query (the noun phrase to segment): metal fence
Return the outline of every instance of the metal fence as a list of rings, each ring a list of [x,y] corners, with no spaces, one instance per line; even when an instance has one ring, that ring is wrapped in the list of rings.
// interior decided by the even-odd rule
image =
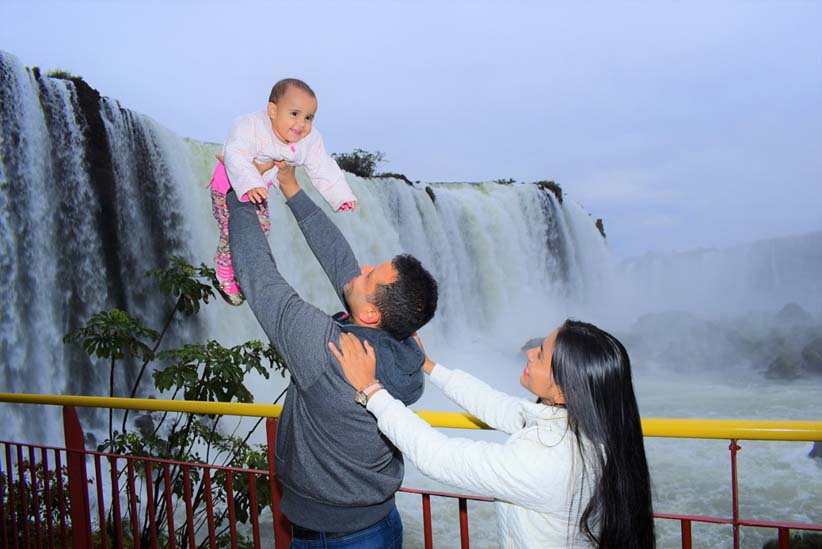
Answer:
[[[289,547],[291,526],[279,509],[280,489],[276,479],[273,451],[280,406],[42,395],[0,394],[0,402],[63,405],[65,448],[0,440],[0,538],[4,547],[212,547]],[[86,450],[84,435],[74,406],[166,411],[266,417],[267,469],[248,469]],[[648,419],[642,421],[645,437],[729,439],[731,508],[729,517],[656,513],[656,519],[680,521],[681,547],[690,548],[693,542],[691,532],[693,523],[727,524],[733,528],[734,547],[739,547],[740,527],[775,528],[780,548],[788,549],[792,530],[822,531],[822,524],[814,524],[753,520],[739,516],[737,469],[738,440],[822,441],[822,422],[802,421],[780,422],[775,421]],[[420,495],[425,548],[433,547],[431,497],[458,500],[460,541],[463,548],[469,547],[468,500],[493,501],[486,498],[402,487],[403,492]],[[435,427],[478,429],[487,427],[466,413],[418,412]],[[262,490],[270,504],[265,522],[257,512]]]

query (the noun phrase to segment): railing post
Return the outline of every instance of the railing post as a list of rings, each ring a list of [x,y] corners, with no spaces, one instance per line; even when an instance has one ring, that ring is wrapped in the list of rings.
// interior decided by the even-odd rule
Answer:
[[[732,494],[732,515],[733,537],[734,549],[739,549],[740,545],[739,528],[739,512],[738,489],[737,464],[737,452],[742,449],[737,443],[737,439],[731,439],[729,447],[731,455]]]
[[[468,549],[470,545],[469,538],[468,522],[467,503],[467,499],[463,498],[458,498],[459,510],[460,533],[461,539],[461,549]]]
[[[431,515],[430,494],[422,494],[423,526],[424,524],[424,545],[425,549],[433,549]]]
[[[91,532],[90,503],[87,488],[88,483],[86,474],[84,436],[75,408],[71,406],[63,406],[64,435],[67,454],[68,486],[70,505],[70,512],[73,547],[78,548],[91,547]]]
[[[690,520],[681,520],[681,527],[682,549],[692,549],[692,525]]]
[[[281,511],[282,488],[276,478],[275,451],[278,418],[273,418],[269,417],[266,421],[270,487],[272,500],[271,506],[276,549],[287,549],[291,541],[291,526],[289,521]]]
[[[790,538],[789,529],[780,527],[778,530],[778,539],[779,549],[790,549]]]

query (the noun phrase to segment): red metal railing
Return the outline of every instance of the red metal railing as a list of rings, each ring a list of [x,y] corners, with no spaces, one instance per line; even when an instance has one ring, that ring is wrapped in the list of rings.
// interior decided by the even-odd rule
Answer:
[[[277,418],[267,418],[268,470],[243,469],[217,465],[114,454],[85,450],[83,432],[73,406],[63,406],[65,448],[0,441],[0,534],[3,547],[62,547],[69,544],[73,547],[123,547],[126,541],[141,540],[149,547],[194,548],[202,543],[216,549],[219,537],[227,535],[230,546],[237,546],[242,534],[236,526],[234,480],[245,478],[248,484],[248,510],[258,509],[257,480],[265,478],[272,495],[272,536],[277,549],[287,548],[290,541],[290,525],[279,509],[281,493],[276,477],[273,451],[277,425]],[[692,548],[692,524],[699,523],[731,525],[735,548],[740,546],[740,526],[776,529],[780,549],[789,547],[791,530],[822,531],[822,525],[744,519],[740,517],[737,478],[737,457],[740,447],[733,438],[729,446],[731,470],[732,517],[719,517],[658,513],[656,519],[680,521],[682,548]],[[488,501],[492,499],[439,492],[402,488],[403,492],[421,495],[425,548],[433,547],[431,497],[458,499],[461,547],[469,548],[467,500]],[[264,540],[258,514],[252,510],[249,514],[251,543],[260,548]],[[175,496],[172,489],[172,472],[175,468],[182,472],[182,497]],[[198,492],[205,500],[205,515],[195,516],[193,503]],[[225,475],[225,493],[215,494],[213,482],[217,475]],[[165,496],[158,503],[166,512],[158,513],[154,490],[161,485]],[[185,537],[177,537],[183,529],[188,533]],[[185,507],[178,514],[173,511],[178,507]],[[92,520],[92,509],[96,520],[96,528]]]
[[[678,520],[680,524],[682,549],[692,549],[692,523],[723,524],[732,526],[733,534],[733,548],[738,549],[740,546],[740,527],[744,526],[777,529],[778,549],[790,549],[790,530],[822,532],[822,524],[794,523],[790,522],[750,520],[741,518],[739,512],[738,479],[737,459],[738,453],[742,448],[735,439],[731,439],[729,444],[732,494],[732,517],[728,518],[692,515],[661,513],[655,513],[655,518],[666,520]]]
[[[66,448],[6,441],[0,441],[6,461],[0,460],[0,545],[11,548],[28,547],[32,539],[35,547],[65,547],[70,543],[72,547],[109,547],[112,540],[115,547],[124,547],[125,541],[139,540],[152,548],[165,547],[176,548],[180,542],[191,549],[204,543],[212,549],[216,549],[219,537],[227,532],[230,545],[235,548],[240,540],[235,513],[233,484],[235,477],[246,476],[248,483],[249,510],[257,509],[257,478],[267,478],[272,496],[272,535],[276,549],[287,548],[291,540],[290,524],[279,508],[281,489],[276,480],[274,453],[277,418],[268,418],[266,424],[269,470],[258,470],[91,451],[84,448],[84,437],[75,409],[65,405],[63,413]],[[403,493],[421,494],[424,518],[425,548],[433,548],[430,506],[431,496],[457,499],[459,507],[461,547],[469,548],[467,500],[493,501],[487,498],[402,488]],[[219,510],[213,494],[213,476],[219,472],[226,475],[224,505]],[[262,547],[263,540],[258,513],[249,511],[251,542],[255,548]],[[205,502],[205,517],[197,524],[192,505],[195,489],[201,489]],[[154,496],[154,483],[163,485],[165,518],[162,524],[157,520],[158,512]],[[172,468],[182,470],[183,498],[174,497],[171,484]],[[179,540],[175,522],[179,517],[185,522],[188,535]],[[180,517],[172,511],[180,504],[186,508]],[[198,486],[191,480],[195,470],[201,477]],[[227,523],[221,532],[217,530],[217,522]],[[96,528],[91,519],[91,509],[95,510]],[[93,479],[88,478],[88,469],[93,469]],[[94,494],[94,502],[88,493],[91,486]],[[110,477],[107,481],[104,470],[107,466]],[[49,467],[51,454],[55,467]],[[138,476],[137,467],[142,467],[143,473]],[[24,449],[28,450],[28,460],[24,456]],[[63,469],[63,458],[68,466]],[[147,520],[148,540],[145,534]]]

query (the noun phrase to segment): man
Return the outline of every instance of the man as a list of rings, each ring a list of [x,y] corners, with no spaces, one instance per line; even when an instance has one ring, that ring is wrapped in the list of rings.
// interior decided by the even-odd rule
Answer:
[[[357,542],[357,547],[401,547],[402,525],[393,500],[404,473],[402,454],[380,435],[375,419],[361,405],[367,398],[361,387],[357,392],[350,386],[327,345],[330,340],[338,343],[340,331],[351,332],[372,344],[378,357],[377,380],[396,397],[409,405],[422,395],[424,356],[411,335],[434,316],[438,295],[436,282],[415,258],[404,254],[375,267],[359,265],[342,233],[298,186],[293,167],[282,164],[277,174],[281,189],[309,245],[349,313],[331,317],[303,300],[281,276],[257,218],[255,204],[239,202],[234,192],[228,194],[230,243],[237,279],[257,319],[288,365],[291,377],[277,435],[275,454],[278,478],[284,488],[281,509],[293,526],[294,547],[302,540],[330,539]]]

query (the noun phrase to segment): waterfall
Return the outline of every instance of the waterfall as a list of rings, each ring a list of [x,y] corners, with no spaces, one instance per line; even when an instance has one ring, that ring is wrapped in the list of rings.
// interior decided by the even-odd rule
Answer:
[[[147,270],[167,267],[169,255],[179,255],[194,264],[211,264],[218,236],[206,185],[220,146],[179,138],[148,117],[123,109],[115,99],[105,98],[80,79],[51,78],[22,66],[12,55],[0,54],[0,392],[108,395],[108,365],[92,362],[75,346],[63,345],[62,337],[99,311],[118,307],[158,329],[172,305],[144,275]],[[440,282],[440,303],[434,320],[420,332],[429,351],[446,365],[467,369],[505,391],[524,396],[516,381],[523,362],[517,351],[529,337],[544,336],[568,315],[624,330],[639,314],[674,308],[701,314],[737,315],[752,309],[777,309],[792,300],[819,317],[822,307],[822,233],[673,255],[651,255],[615,263],[589,214],[567,194],[560,198],[536,185],[483,183],[409,185],[400,180],[347,177],[360,202],[356,213],[333,214],[301,171],[297,173],[303,187],[342,230],[362,264],[378,264],[401,252],[415,254]],[[770,335],[773,319],[764,325],[762,338],[749,330],[747,317],[719,329],[705,320],[654,316],[621,337],[631,353],[641,412],[648,417],[758,417],[770,419],[811,419],[819,416],[819,377],[772,384],[753,368],[732,371],[730,379],[717,375],[729,366],[725,351],[743,333],[755,342]],[[756,518],[819,522],[820,477],[804,445],[747,445],[752,481],[762,489],[745,501]],[[730,506],[725,482],[704,472],[721,470],[726,456],[712,447],[693,460],[686,441],[646,443],[655,483],[655,508],[724,516]],[[271,247],[281,271],[303,298],[331,314],[342,308],[281,197],[275,190],[270,200],[272,222]],[[196,320],[179,320],[167,345],[216,339],[226,346],[264,337],[248,307],[233,308],[219,300],[206,306]],[[61,424],[58,407],[32,407],[0,405],[3,439],[59,444],[51,426]],[[276,376],[247,383],[260,403],[272,400],[284,382]],[[428,390],[417,406],[422,409],[455,409],[437,390]],[[121,395],[134,383],[134,364],[118,369],[116,394]],[[475,526],[494,546],[493,510],[488,509]],[[661,546],[675,544],[676,527],[661,526]],[[728,540],[726,532],[709,533],[708,546],[720,546]],[[652,370],[646,362],[657,355],[668,358],[664,369]],[[412,473],[408,485],[443,489]],[[87,431],[102,427],[97,415],[82,419]],[[737,337],[723,347],[710,346],[731,331]],[[774,502],[772,494],[797,489],[801,491]],[[700,329],[695,335],[684,332],[689,322]],[[672,355],[689,368],[677,368]]]
[[[64,334],[83,325],[93,313],[116,307],[143,319],[147,326],[158,328],[171,306],[144,273],[167,266],[170,255],[180,255],[194,264],[211,264],[218,231],[211,215],[207,184],[218,146],[179,138],[148,117],[123,109],[116,100],[104,97],[79,78],[54,78],[22,66],[13,56],[0,52],[2,145],[0,151],[0,245],[3,279],[0,310],[3,392],[108,395],[108,365],[90,361],[78,348],[62,344]],[[347,177],[360,203],[356,213],[333,214],[300,171],[303,187],[329,214],[350,241],[361,264],[378,264],[401,252],[415,254],[439,281],[441,299],[436,317],[423,333],[432,341],[470,340],[484,335],[509,333],[518,342],[527,327],[561,317],[569,303],[586,301],[589,292],[591,265],[608,257],[604,242],[590,218],[574,203],[562,205],[553,194],[533,185],[496,183],[408,185],[400,180]],[[311,255],[280,195],[274,192],[271,199],[272,233],[270,240],[281,271],[304,298],[331,313],[341,309],[321,269]],[[208,305],[197,321],[182,320],[173,328],[179,342],[216,338],[226,345],[264,336],[246,306],[234,309],[220,301]],[[134,381],[136,365],[127,365],[117,376],[116,394],[123,395]]]
[[[167,265],[169,255],[180,255],[194,262],[191,231],[195,225],[184,197],[197,178],[189,163],[190,146],[151,120],[123,109],[113,100],[104,98],[82,81],[47,77],[21,66],[12,56],[0,53],[0,125],[2,129],[0,152],[0,257],[2,276],[0,319],[3,391],[66,394],[108,394],[108,366],[93,362],[75,346],[63,345],[62,336],[84,324],[93,313],[117,307],[145,320],[149,326],[158,327],[171,306],[144,273]],[[30,422],[12,413],[8,434],[26,431],[43,437],[42,430],[54,420],[51,408],[41,422]],[[136,374],[133,363],[118,372],[115,393],[121,395],[130,389]],[[188,322],[176,327],[177,340],[193,338],[203,331],[202,323]]]

